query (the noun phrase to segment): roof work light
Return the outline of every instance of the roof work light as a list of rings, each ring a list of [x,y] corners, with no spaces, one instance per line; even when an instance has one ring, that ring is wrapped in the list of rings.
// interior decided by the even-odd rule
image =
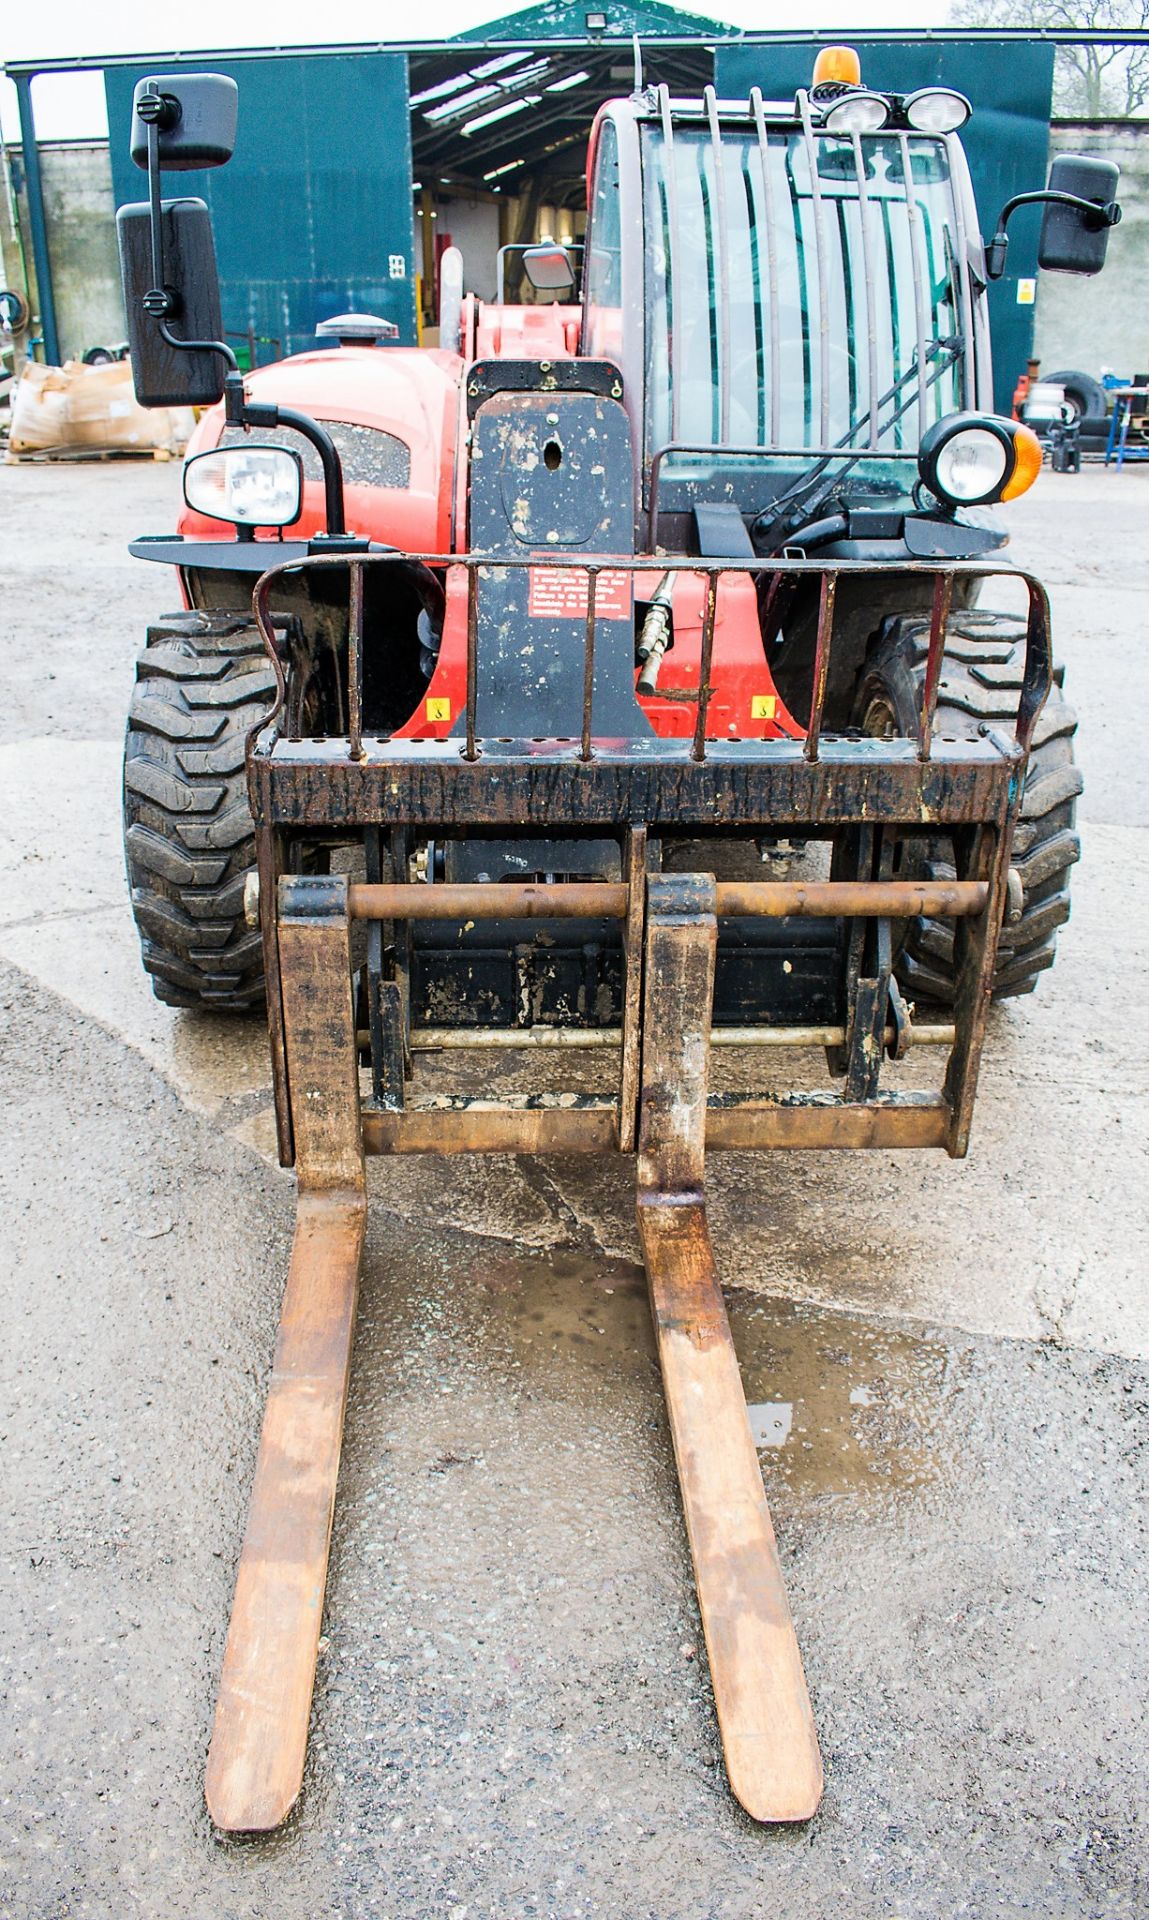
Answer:
[[[828,107],[823,115],[822,124],[827,132],[840,133],[863,133],[880,131],[891,119],[891,103],[884,95],[859,87],[845,92]]]
[[[906,121],[913,130],[931,134],[946,134],[957,131],[969,120],[972,109],[969,100],[956,90],[938,87],[926,87],[905,96],[902,105]]]
[[[811,105],[819,109],[820,125],[826,132],[850,135],[877,132],[888,126],[936,135],[943,135],[958,131],[971,116],[969,99],[951,87],[927,86],[905,95],[862,87],[861,64],[857,50],[847,46],[823,47],[816,59],[810,93]]]

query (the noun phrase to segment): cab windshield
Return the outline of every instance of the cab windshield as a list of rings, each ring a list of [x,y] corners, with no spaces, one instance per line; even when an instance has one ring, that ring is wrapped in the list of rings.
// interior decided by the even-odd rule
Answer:
[[[707,129],[675,127],[670,154],[661,125],[644,127],[643,170],[646,211],[648,456],[674,443],[692,450],[666,456],[663,479],[695,479],[739,465],[720,449],[757,449],[756,474],[776,465],[779,485],[805,455],[848,449],[851,472],[872,481],[905,484],[906,466],[928,424],[970,401],[958,262],[964,254],[944,141],[895,133],[807,138],[801,130],[740,128],[725,121],[717,144]]]

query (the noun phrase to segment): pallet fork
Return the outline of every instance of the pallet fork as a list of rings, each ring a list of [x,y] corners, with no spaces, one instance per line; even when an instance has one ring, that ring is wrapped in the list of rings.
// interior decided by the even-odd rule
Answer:
[[[623,751],[594,750],[589,727],[562,752],[492,742],[485,775],[474,731],[472,641],[466,740],[437,743],[429,778],[426,742],[282,741],[270,722],[253,744],[250,767],[280,1113],[299,1173],[296,1229],[208,1760],[206,1799],[214,1824],[228,1832],[268,1831],[285,1820],[302,1786],[367,1210],[367,1152],[635,1152],[638,1218],[654,1325],[727,1771],[734,1793],[752,1817],[768,1823],[809,1820],[823,1791],[819,1746],[708,1230],[703,1166],[707,1147],[966,1146],[1026,753],[1050,676],[1045,594],[1031,581],[1029,661],[1014,738],[948,743],[934,756],[929,736],[954,570],[937,575],[926,698],[918,741],[819,740],[818,688],[807,741],[761,744],[740,787],[740,818],[827,820],[852,829],[868,874],[813,885],[718,881],[710,874],[648,871],[648,832],[612,800],[624,772],[638,777],[648,821],[703,815],[723,783],[722,757],[673,741],[632,770]],[[621,926],[623,981],[617,1095],[408,1101],[401,1086],[362,1092],[352,963],[355,922],[530,917],[615,919]],[[711,1018],[719,921],[731,915],[832,916],[871,934],[849,943],[856,960],[848,1027],[820,1036],[846,1054],[845,1095],[737,1096],[710,1092]],[[285,851],[290,834],[325,819],[333,788],[340,819],[389,826],[401,852],[422,817],[473,819],[516,769],[535,793],[523,817],[569,823],[583,807],[620,821],[624,852],[622,883],[412,885],[397,853],[386,881],[290,872]],[[888,964],[890,922],[918,913],[954,917],[960,984],[943,1089],[935,1093],[877,1088],[888,1003],[865,969]],[[935,818],[954,824],[959,878],[922,884],[889,878],[882,830]],[[390,1031],[385,1051],[402,1061],[410,1040],[408,1005],[397,988],[371,1016]],[[820,656],[824,680],[833,620],[833,570],[825,569]],[[269,652],[281,672],[266,575],[255,597]],[[352,580],[350,668],[355,675],[363,594]],[[586,647],[593,652],[593,587]]]

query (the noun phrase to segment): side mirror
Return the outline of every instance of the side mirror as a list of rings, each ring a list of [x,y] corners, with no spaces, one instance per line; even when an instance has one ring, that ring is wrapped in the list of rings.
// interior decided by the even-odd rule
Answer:
[[[120,208],[116,217],[123,293],[135,393],[142,406],[213,405],[223,396],[226,361],[217,348],[173,346],[165,336],[164,315],[154,315],[146,303],[155,288],[150,204],[141,202]],[[221,300],[210,215],[205,202],[191,197],[161,202],[163,285],[181,339],[202,344],[222,339]]]
[[[149,201],[119,209],[116,222],[135,391],[141,406],[214,404],[224,395],[226,368],[236,371],[236,357],[223,341],[220,292],[209,210],[200,198],[161,199],[161,173],[219,166],[231,158],[236,138],[238,87],[227,75],[186,73],[174,76],[154,76],[141,81],[134,91],[131,147],[132,159],[148,173]]]
[[[1051,201],[1045,206],[1039,242],[1038,257],[1040,268],[1089,276],[1098,273],[1105,264],[1110,229],[1119,210],[1115,203],[1120,170],[1114,162],[1089,156],[1060,154],[1051,162],[1048,189],[1091,204],[1098,210],[1092,215],[1078,206]]]
[[[536,291],[553,292],[568,292],[575,286],[575,274],[569,254],[562,246],[550,241],[524,250],[523,267],[529,281]]]
[[[143,79],[134,91],[131,145],[131,157],[141,169],[148,169],[148,127],[156,127],[158,166],[165,171],[181,171],[220,166],[232,157],[236,140],[238,93],[236,82],[226,75],[191,72]]]
[[[996,230],[985,251],[986,275],[991,281],[1000,278],[1005,268],[1008,246],[1007,224],[1018,207],[1041,204],[1045,207],[1039,245],[1039,267],[1049,270],[1091,275],[1100,271],[1105,262],[1109,229],[1120,222],[1122,214],[1115,197],[1120,172],[1117,164],[1087,156],[1058,155],[1052,163],[1046,189],[1015,195],[1003,207]]]

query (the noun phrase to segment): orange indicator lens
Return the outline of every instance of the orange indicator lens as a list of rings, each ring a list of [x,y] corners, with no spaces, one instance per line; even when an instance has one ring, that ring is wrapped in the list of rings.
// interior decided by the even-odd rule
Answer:
[[[1015,460],[1014,470],[1001,495],[1002,500],[1011,500],[1021,495],[1030,488],[1039,475],[1042,465],[1042,445],[1036,434],[1027,425],[1015,424],[1013,428]]]

